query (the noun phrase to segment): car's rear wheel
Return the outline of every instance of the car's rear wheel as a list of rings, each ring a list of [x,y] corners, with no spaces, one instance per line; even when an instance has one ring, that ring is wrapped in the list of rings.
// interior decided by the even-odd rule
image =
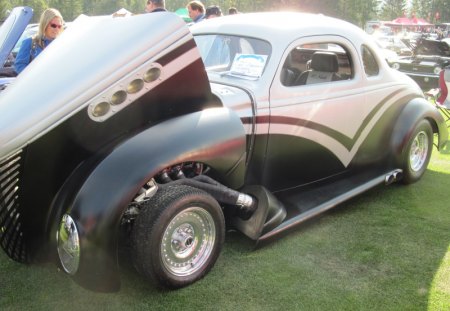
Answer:
[[[187,186],[175,186],[159,190],[155,196],[147,202],[135,222],[132,232],[133,258],[136,269],[147,279],[160,285],[171,288],[179,288],[190,284],[202,278],[214,265],[220,253],[224,241],[225,231],[225,225],[223,213],[217,201],[204,191]]]
[[[419,180],[425,172],[431,156],[433,143],[433,134],[431,126],[429,122],[423,119],[415,128],[408,143],[404,152],[403,163],[403,183],[408,184],[413,183]]]

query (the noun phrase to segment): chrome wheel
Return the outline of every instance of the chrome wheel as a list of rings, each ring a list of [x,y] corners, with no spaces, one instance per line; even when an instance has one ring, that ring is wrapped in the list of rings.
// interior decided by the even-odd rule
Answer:
[[[184,185],[179,185],[161,189],[149,200],[145,202],[141,208],[139,215],[136,219],[132,231],[133,261],[136,268],[145,278],[162,286],[172,288],[179,288],[193,283],[208,273],[215,263],[221,251],[225,236],[225,220],[221,207],[215,199],[204,191]]]
[[[410,184],[416,182],[422,177],[426,170],[432,153],[433,131],[430,123],[426,120],[421,120],[415,127],[411,133],[403,152],[401,167],[403,170],[403,175],[402,182],[405,184]]]
[[[210,256],[214,247],[216,232],[213,218],[205,209],[198,207],[191,207],[178,214],[172,219],[164,233],[161,245],[161,257],[165,268],[173,275],[180,276],[191,275],[201,268]]]
[[[420,131],[415,137],[413,141],[410,149],[409,158],[410,167],[412,171],[416,172],[422,169],[428,158],[429,146],[428,134],[424,131]]]

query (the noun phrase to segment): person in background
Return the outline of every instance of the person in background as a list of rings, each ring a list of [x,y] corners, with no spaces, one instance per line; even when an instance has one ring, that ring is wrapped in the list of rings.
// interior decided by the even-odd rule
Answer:
[[[222,15],[222,13],[220,7],[216,5],[212,5],[207,8],[206,9],[205,19],[215,18],[217,17],[221,17]]]
[[[56,9],[52,8],[48,8],[41,15],[37,34],[32,37],[28,38],[23,41],[15,60],[14,67],[17,74],[21,73],[31,61],[35,58],[63,31],[64,21],[60,12]]]
[[[147,13],[160,12],[166,12],[165,5],[165,0],[147,0],[147,4],[145,10]]]
[[[237,9],[234,7],[230,7],[228,10],[228,15],[232,15],[237,14],[239,13]]]
[[[203,20],[205,16],[205,8],[203,4],[199,1],[192,1],[188,3],[187,7],[190,19],[191,18],[193,22],[193,23],[197,23]]]

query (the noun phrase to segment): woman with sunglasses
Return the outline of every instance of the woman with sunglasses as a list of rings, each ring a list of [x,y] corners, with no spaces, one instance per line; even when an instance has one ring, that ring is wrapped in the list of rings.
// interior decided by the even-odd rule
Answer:
[[[14,68],[17,74],[23,71],[27,65],[43,51],[63,30],[64,21],[60,12],[53,8],[48,8],[41,15],[37,34],[24,40],[16,57],[14,65]]]

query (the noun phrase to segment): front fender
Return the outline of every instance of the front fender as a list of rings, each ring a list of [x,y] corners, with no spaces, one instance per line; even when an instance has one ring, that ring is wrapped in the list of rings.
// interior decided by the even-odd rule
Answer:
[[[395,125],[391,141],[391,149],[393,152],[397,163],[402,163],[404,148],[410,139],[414,129],[419,122],[424,119],[429,120],[434,132],[438,134],[438,149],[441,150],[446,144],[448,137],[448,131],[443,117],[435,107],[423,98],[415,98],[405,105],[398,118]]]
[[[164,168],[173,164],[188,161],[199,161],[211,166],[229,186],[237,188],[243,185],[246,141],[244,128],[238,116],[232,111],[226,108],[212,108],[168,120],[145,130],[132,137],[119,145],[95,167],[80,188],[73,201],[71,208],[67,211],[75,221],[80,235],[80,264],[74,279],[84,287],[99,291],[115,291],[120,287],[117,252],[118,232],[121,216],[140,188],[157,173]]]

